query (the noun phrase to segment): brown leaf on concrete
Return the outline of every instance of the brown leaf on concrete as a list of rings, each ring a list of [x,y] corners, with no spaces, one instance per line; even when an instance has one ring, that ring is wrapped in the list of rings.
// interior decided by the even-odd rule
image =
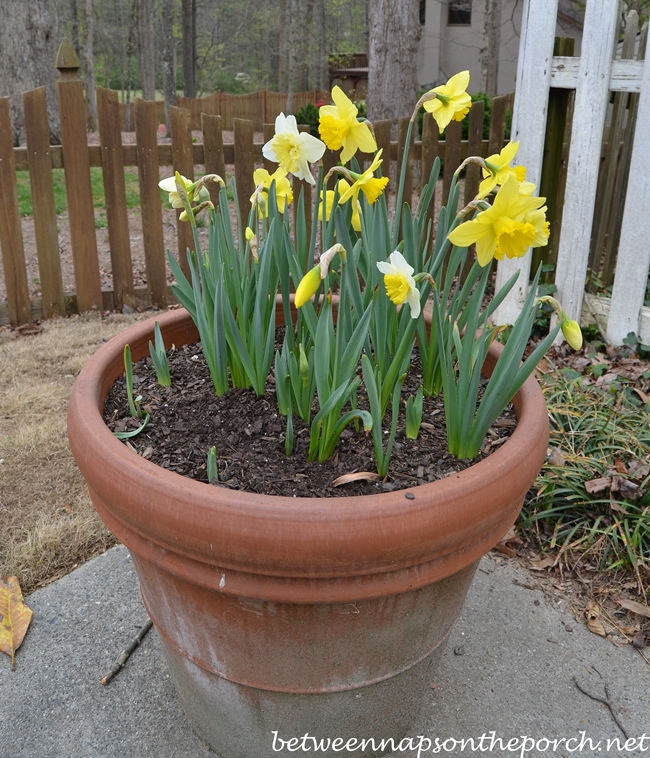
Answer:
[[[24,604],[21,590],[17,578],[13,576],[5,580],[0,579],[0,650],[11,657],[12,670],[14,666],[15,652],[21,645],[34,613]]]
[[[547,556],[543,558],[532,559],[530,562],[530,568],[533,570],[540,571],[544,570],[548,568],[552,568],[555,564],[555,558],[551,556]]]
[[[613,598],[618,604],[621,607],[648,618],[650,618],[650,607],[624,597],[616,596]]]
[[[587,626],[591,632],[600,636],[604,637],[608,636],[601,622],[601,613],[599,605],[593,600],[589,600],[587,604],[584,612],[587,622]]]
[[[597,478],[585,482],[585,487],[586,491],[590,494],[596,494],[605,490],[611,487],[612,481],[612,477],[607,477]]]

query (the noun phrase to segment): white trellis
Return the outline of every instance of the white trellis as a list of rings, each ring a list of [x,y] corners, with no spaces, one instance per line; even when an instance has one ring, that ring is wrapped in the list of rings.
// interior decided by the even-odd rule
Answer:
[[[539,186],[550,87],[576,89],[572,132],[568,159],[566,188],[556,271],[557,296],[569,316],[579,320],[582,313],[602,141],[609,91],[640,92],[634,144],[611,303],[600,310],[608,315],[606,334],[611,344],[620,344],[629,332],[635,332],[641,343],[650,344],[650,309],[642,307],[650,262],[650,235],[646,216],[650,211],[650,65],[641,60],[614,60],[619,0],[587,0],[580,58],[553,57],[558,0],[524,0],[514,111],[512,123],[512,139],[521,141],[517,162],[527,167],[527,178]],[[531,253],[524,258],[500,261],[497,271],[497,289],[518,269],[522,270],[517,285],[495,314],[499,323],[513,323],[521,309],[530,273]]]

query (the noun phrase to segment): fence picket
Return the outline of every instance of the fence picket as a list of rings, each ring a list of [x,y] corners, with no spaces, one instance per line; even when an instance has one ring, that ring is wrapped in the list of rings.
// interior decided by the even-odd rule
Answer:
[[[410,144],[406,147],[406,137],[410,121],[409,117],[399,118],[398,125],[398,146],[397,169],[397,175],[401,177],[402,164],[406,159],[406,167],[403,196],[403,199],[411,208],[412,204],[413,182],[413,167],[415,128],[412,131]]]
[[[625,188],[627,187],[634,141],[633,137],[636,128],[639,98],[639,93],[631,93],[629,97],[627,121],[625,129],[625,139],[617,175],[614,193],[614,204],[611,227],[608,232],[602,276],[604,281],[610,284],[613,280],[613,275],[616,258],[616,252],[619,248],[621,228],[625,203]],[[645,56],[648,33],[648,23],[645,22],[639,39],[638,60],[643,60]]]
[[[619,251],[612,294],[611,310],[607,328],[607,337],[614,344],[621,344],[629,332],[640,333],[640,321],[650,263],[650,249],[645,221],[639,210],[650,200],[650,152],[647,147],[650,142],[650,64],[646,62],[638,104],[638,109],[625,206],[622,223]]]
[[[608,138],[605,159],[601,167],[598,191],[596,201],[597,206],[595,214],[596,223],[592,236],[589,264],[589,289],[592,290],[596,274],[600,271],[601,261],[607,229],[610,224],[610,215],[620,150],[620,144],[627,115],[627,103],[629,95],[623,92],[615,92],[612,118]],[[633,58],[638,26],[638,13],[633,9],[627,16],[622,51],[622,59],[628,59]],[[611,284],[611,281],[605,281],[604,284]]]
[[[579,321],[583,299],[599,167],[602,137],[605,119],[613,48],[617,19],[617,0],[603,0],[599,5],[591,3],[586,5],[583,43],[581,52],[579,84],[575,95],[574,122],[579,128],[573,128],[567,168],[567,179],[556,275],[558,298],[568,316]]]
[[[242,222],[245,226],[251,206],[250,199],[254,191],[253,181],[254,165],[254,156],[253,145],[254,135],[253,122],[245,119],[236,118],[233,120],[235,159],[235,176],[238,200]]]
[[[157,140],[157,115],[155,102],[137,99],[134,104],[134,125],[135,129],[140,195],[142,227],[147,283],[152,304],[159,308],[165,308],[167,304],[167,291],[164,242],[162,220],[162,207],[160,202],[158,149]]]
[[[483,145],[483,132],[484,110],[485,106],[484,101],[480,100],[473,103],[470,112],[470,117],[468,135],[468,156],[481,156]],[[466,205],[477,196],[481,177],[480,166],[473,163],[466,166],[465,173],[464,204]]]
[[[547,246],[533,249],[531,269],[535,273],[543,260],[550,264],[556,264],[564,194],[563,171],[563,157],[566,126],[572,92],[566,89],[552,88],[549,93],[547,122],[543,156],[543,167],[540,182],[539,195],[547,198],[547,217],[550,227],[550,234]],[[555,39],[554,54],[570,56],[574,53],[575,41],[572,37]],[[550,281],[549,275],[543,275],[543,281]]]
[[[119,311],[125,303],[132,308],[135,304],[134,284],[132,267],[128,216],[126,199],[125,176],[122,149],[117,92],[99,87],[96,90],[98,111],[100,143],[102,151],[102,170],[104,187],[113,283],[115,309]]]
[[[216,174],[222,178],[225,182],[227,178],[225,170],[222,128],[221,125],[221,116],[201,113],[201,126],[203,135],[204,157],[205,172]],[[212,182],[207,185],[210,193],[213,204],[217,206],[218,202],[220,187],[217,183]]]
[[[0,203],[0,241],[5,278],[9,320],[12,325],[28,323],[31,319],[31,311],[27,278],[17,190],[15,179],[15,166],[12,139],[12,131],[8,98],[0,98],[0,186],[9,188],[9,192],[3,190],[3,199]]]
[[[46,319],[65,315],[65,306],[58,238],[48,120],[45,86],[23,94],[23,101],[28,161],[41,292],[43,314]]]
[[[78,307],[80,311],[99,309],[103,306],[95,229],[95,221],[90,173],[90,165],[86,131],[86,110],[83,86],[77,75],[79,61],[70,43],[64,39],[56,63],[61,76],[56,84],[60,118],[62,149],[65,168],[65,176],[70,232]]]
[[[192,180],[194,179],[194,165],[190,124],[191,115],[187,109],[172,107],[170,111],[170,118],[172,141],[172,161],[174,171],[179,173],[186,178]],[[194,250],[194,243],[191,225],[189,222],[183,222],[179,220],[182,209],[178,209],[176,213],[177,221],[178,249],[179,262],[184,273],[188,278],[190,274],[187,256],[187,249]]]
[[[462,132],[462,124],[457,121],[452,121],[445,130],[444,167],[442,197],[442,204],[445,205],[448,199],[453,175],[460,163],[461,142]]]
[[[522,12],[521,33],[516,77],[517,85],[512,122],[511,137],[513,141],[522,140],[515,163],[527,167],[527,180],[539,185],[540,181],[545,132],[547,101],[551,78],[551,64],[557,19],[558,0],[547,0],[543,2],[524,0]],[[499,260],[495,287],[497,292],[518,269],[520,274],[512,290],[497,310],[494,317],[497,323],[513,324],[520,312],[527,293],[531,262],[531,252],[520,258]]]

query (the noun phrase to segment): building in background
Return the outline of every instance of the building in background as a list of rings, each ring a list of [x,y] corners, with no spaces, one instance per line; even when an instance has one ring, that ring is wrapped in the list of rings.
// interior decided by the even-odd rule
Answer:
[[[519,0],[421,0],[420,20],[422,29],[418,58],[418,76],[420,84],[427,87],[440,84],[459,71],[470,69],[470,92],[486,91],[490,94],[507,94],[515,91],[515,84],[523,2]],[[584,16],[584,0],[560,0],[557,21],[556,36],[576,38],[574,55],[579,55]]]

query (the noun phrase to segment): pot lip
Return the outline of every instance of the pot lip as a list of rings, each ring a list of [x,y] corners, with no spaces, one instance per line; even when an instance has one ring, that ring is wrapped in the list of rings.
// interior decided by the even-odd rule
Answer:
[[[542,392],[533,376],[529,377],[514,399],[519,423],[508,440],[487,458],[452,476],[411,488],[360,496],[322,498],[288,497],[225,489],[190,479],[162,468],[131,451],[111,433],[100,414],[105,392],[120,373],[124,344],[147,343],[153,332],[154,321],[158,321],[162,331],[194,329],[189,312],[180,308],[142,321],[119,333],[97,351],[82,369],[73,387],[68,410],[68,432],[71,449],[90,490],[104,505],[121,501],[121,516],[130,528],[147,537],[154,533],[156,542],[189,556],[214,559],[212,538],[249,540],[252,545],[275,545],[275,554],[285,554],[284,562],[301,574],[301,558],[287,554],[300,529],[301,552],[317,550],[321,543],[336,544],[352,563],[355,549],[377,553],[364,536],[366,530],[382,534],[386,564],[403,565],[404,550],[418,555],[423,548],[413,548],[414,542],[429,538],[438,540],[437,532],[450,528],[458,534],[452,540],[461,549],[477,541],[482,528],[503,522],[504,508],[491,503],[491,498],[485,496],[488,487],[496,487],[507,502],[520,502],[535,476],[546,452],[547,414]],[[399,548],[390,556],[391,530],[397,530],[411,547]],[[528,466],[525,476],[512,477],[513,466]],[[144,500],[133,501],[134,489],[145,493]],[[184,543],[186,531],[194,533],[189,545]],[[263,555],[252,564],[267,565]],[[491,355],[498,355],[499,347],[491,346]],[[273,534],[264,534],[270,528],[280,530]],[[227,565],[229,549],[222,554]],[[521,479],[528,481],[522,491]]]

